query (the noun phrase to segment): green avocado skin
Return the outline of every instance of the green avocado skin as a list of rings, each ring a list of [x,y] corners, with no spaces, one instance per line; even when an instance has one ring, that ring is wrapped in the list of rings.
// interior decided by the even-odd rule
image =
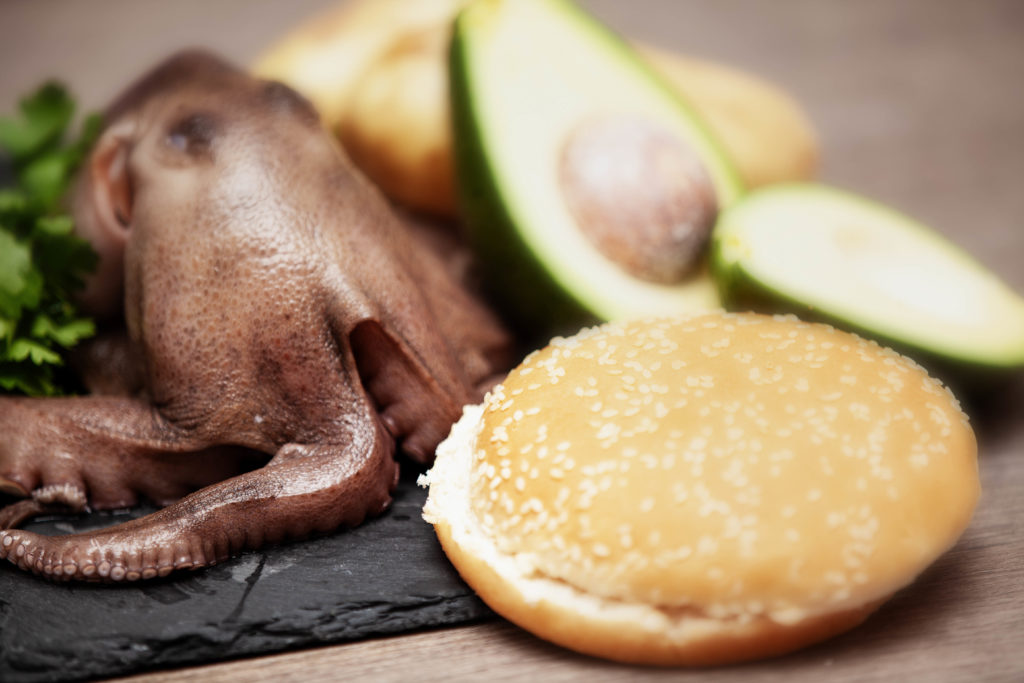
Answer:
[[[951,387],[956,395],[968,395],[977,399],[982,392],[996,391],[1013,381],[1013,372],[1024,366],[1022,361],[1003,362],[999,358],[986,363],[973,359],[969,360],[944,354],[888,336],[844,318],[831,315],[819,308],[814,307],[756,283],[737,266],[730,269],[722,269],[712,254],[712,271],[726,310],[734,312],[752,312],[770,315],[792,315],[806,322],[823,323],[886,346],[915,361]]]
[[[595,316],[571,296],[557,283],[518,232],[484,147],[475,111],[461,14],[456,20],[449,53],[450,91],[454,137],[454,153],[460,208],[477,256],[485,270],[483,280],[490,296],[501,308],[520,337],[538,343],[546,342],[553,334],[574,334],[580,327],[598,322]],[[500,277],[493,276],[499,270]]]
[[[454,157],[460,210],[477,257],[484,268],[483,281],[489,295],[521,337],[542,342],[557,334],[573,334],[583,326],[599,323],[606,318],[596,313],[553,275],[548,265],[540,259],[519,230],[484,143],[472,79],[470,36],[467,17],[471,7],[459,14],[455,20],[449,54],[449,79]],[[707,126],[661,77],[645,68],[651,86],[671,95],[678,103],[682,115],[687,116],[694,127],[700,130],[708,146],[714,149],[723,176],[718,189],[726,205],[744,193],[743,185],[733,164]],[[633,59],[630,49],[623,39],[570,1],[551,0],[552,7],[571,16],[589,31],[599,35],[612,55],[622,59]]]
[[[1024,369],[1024,344],[1013,357],[967,358],[889,335],[872,327],[809,304],[791,295],[781,292],[758,280],[744,269],[742,261],[727,257],[721,226],[729,220],[728,214],[723,212],[713,233],[710,248],[710,264],[712,276],[723,304],[729,311],[746,311],[768,314],[793,315],[805,321],[824,323],[875,341],[913,359],[949,383],[967,391],[989,388],[1007,381],[1009,371]],[[780,190],[766,187],[760,194]],[[810,186],[812,191],[819,191],[816,186]]]

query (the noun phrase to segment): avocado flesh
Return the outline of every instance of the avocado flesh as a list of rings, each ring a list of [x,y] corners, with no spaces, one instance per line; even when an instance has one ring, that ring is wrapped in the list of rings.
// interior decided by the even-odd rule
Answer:
[[[893,210],[850,193],[811,183],[770,187],[750,194],[720,215],[712,241],[712,266],[724,301],[733,308],[752,301],[760,303],[753,307],[808,313],[907,349],[956,364],[996,369],[1024,367],[1024,300],[984,267],[934,231]]]
[[[566,140],[579,125],[598,116],[636,116],[670,132],[698,155],[713,184],[719,208],[729,205],[743,191],[734,169],[696,115],[642,63],[620,39],[570,3],[559,0],[478,0],[460,14],[452,37],[451,80],[456,162],[463,212],[493,287],[520,321],[539,326],[572,322],[721,308],[717,292],[703,263],[681,282],[665,285],[634,278],[605,256],[581,232],[568,207],[559,178],[559,158]]]

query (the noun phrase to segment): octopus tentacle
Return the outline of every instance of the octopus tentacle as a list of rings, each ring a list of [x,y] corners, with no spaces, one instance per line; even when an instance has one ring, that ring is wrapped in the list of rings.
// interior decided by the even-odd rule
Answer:
[[[254,460],[255,452],[240,448],[206,446],[206,440],[167,425],[152,407],[138,399],[118,397],[85,397],[37,399],[1,397],[0,402],[0,432],[8,438],[0,444],[0,493],[17,496],[49,497],[48,504],[67,503],[77,511],[87,499],[93,509],[123,508],[135,504],[140,495],[160,505],[167,504],[195,489],[236,474],[266,459]],[[66,501],[57,499],[67,491]]]
[[[390,333],[385,325],[373,320],[364,320],[354,327],[348,339],[359,373],[359,380],[374,402],[381,419],[391,435],[401,441],[402,452],[419,462],[428,462],[434,457],[434,448],[446,436],[451,425],[458,417],[464,404],[476,399],[464,385],[456,383],[453,388],[446,389],[413,352],[404,346],[398,337]],[[444,341],[432,338],[431,342],[441,345]],[[458,368],[452,368],[450,373],[455,374]]]
[[[21,568],[57,580],[132,581],[163,576],[180,569],[195,569],[217,563],[240,551],[291,538],[303,537],[361,523],[367,516],[379,514],[388,506],[399,470],[392,456],[393,442],[380,426],[354,429],[344,443],[308,445],[288,444],[264,467],[207,487],[151,515],[109,528],[65,536],[45,536],[18,529],[0,530],[0,559],[6,559]]]
[[[83,511],[86,507],[86,494],[82,488],[71,484],[60,484],[42,487],[33,491],[31,498],[14,503],[0,509],[0,530],[14,528],[34,517],[45,514],[54,513],[75,513]]]

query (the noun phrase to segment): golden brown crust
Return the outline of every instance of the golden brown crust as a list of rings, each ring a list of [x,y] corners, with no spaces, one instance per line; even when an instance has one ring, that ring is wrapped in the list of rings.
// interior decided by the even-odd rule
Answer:
[[[712,314],[691,318],[613,324],[551,345],[522,362],[486,400],[472,487],[474,512],[505,553],[531,553],[539,570],[605,598],[664,604],[696,604],[715,616],[763,612],[783,620],[849,607],[893,591],[948,547],[966,525],[976,499],[976,445],[964,415],[947,390],[914,363],[876,344],[826,326],[764,316]]]
[[[441,54],[446,51],[448,32],[442,27],[406,34],[396,41],[387,52],[369,67],[352,85],[349,105],[340,117],[337,130],[340,140],[354,162],[390,197],[407,206],[441,216],[453,216],[456,212],[451,133],[449,129],[448,77]]]
[[[470,406],[439,448],[423,517],[435,525],[444,549],[467,582],[499,613],[543,637],[588,654],[637,663],[702,665],[777,655],[831,636],[855,625],[953,544],[968,523],[979,493],[974,435],[952,394],[915,364],[892,351],[833,328],[782,317],[719,313],[683,318],[614,323],[580,333],[532,354],[477,406]]]
[[[644,629],[640,624],[613,620],[603,621],[584,616],[579,611],[542,599],[534,603],[525,600],[515,583],[507,581],[490,565],[462,547],[453,537],[450,525],[441,521],[435,525],[435,530],[445,552],[462,577],[496,613],[539,637],[584,654],[625,663],[661,666],[708,666],[746,661],[781,655],[840,634],[860,624],[885,601],[878,600],[857,608],[821,615],[787,626],[762,617],[746,623],[722,622],[711,624],[708,632],[692,640],[676,642],[664,639],[663,633]]]
[[[347,110],[352,88],[357,79],[403,36],[433,26],[443,33],[456,12],[467,0],[354,0],[331,7],[291,30],[260,57],[253,66],[255,76],[283,81],[296,89],[313,102],[327,126],[333,130]]]

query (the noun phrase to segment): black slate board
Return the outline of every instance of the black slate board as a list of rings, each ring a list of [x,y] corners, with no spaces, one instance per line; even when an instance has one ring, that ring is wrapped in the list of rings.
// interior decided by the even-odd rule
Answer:
[[[413,473],[401,480],[390,512],[357,528],[326,537],[246,553],[217,566],[178,577],[119,586],[55,584],[21,572],[4,561],[0,567],[0,679],[6,683],[69,680],[119,675],[154,668],[172,667],[480,620],[492,614],[461,580],[446,559],[430,526],[419,517],[427,492],[416,487]],[[37,521],[25,527],[49,535],[96,528],[146,513],[138,509],[127,515],[96,513],[81,518]]]

